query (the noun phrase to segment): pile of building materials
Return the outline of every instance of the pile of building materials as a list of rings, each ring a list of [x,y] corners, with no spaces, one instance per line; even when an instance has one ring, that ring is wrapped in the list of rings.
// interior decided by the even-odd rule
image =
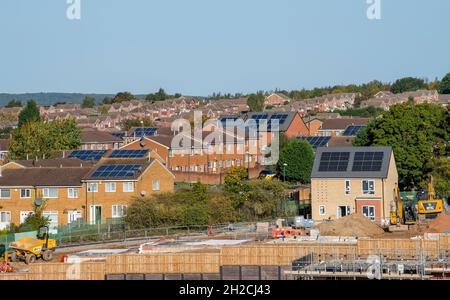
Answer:
[[[320,236],[340,236],[363,237],[375,237],[384,234],[384,230],[380,227],[362,215],[358,214],[353,214],[336,220],[323,222],[317,226],[320,232]]]
[[[441,214],[434,220],[429,224],[426,230],[426,232],[435,233],[450,233],[450,215],[446,214]]]

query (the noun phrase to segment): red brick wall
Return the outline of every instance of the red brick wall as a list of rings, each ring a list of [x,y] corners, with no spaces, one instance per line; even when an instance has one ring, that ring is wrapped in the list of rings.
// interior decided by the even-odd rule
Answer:
[[[226,171],[220,174],[202,173],[191,172],[171,171],[175,176],[175,182],[200,182],[204,184],[216,185],[220,184],[224,184],[224,180],[226,175]],[[258,167],[250,169],[250,178],[253,179],[258,177],[260,172],[266,168],[263,166],[258,166]]]

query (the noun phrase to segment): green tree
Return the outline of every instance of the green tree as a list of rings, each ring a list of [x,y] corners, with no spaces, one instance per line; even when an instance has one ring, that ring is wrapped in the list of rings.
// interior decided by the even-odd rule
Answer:
[[[40,112],[35,101],[30,99],[24,109],[23,108],[19,115],[18,127],[21,127],[28,122],[33,122],[40,121]]]
[[[157,93],[152,94],[148,94],[145,99],[148,101],[156,102],[159,101],[163,101],[169,98],[169,94],[168,96],[164,89],[160,88]]]
[[[102,115],[108,115],[108,109],[106,107],[102,107],[100,113]]]
[[[449,203],[450,197],[450,157],[442,157],[437,160],[435,168],[432,173],[434,180],[435,188],[437,195],[438,195],[446,199]]]
[[[313,149],[310,144],[306,141],[300,140],[291,140],[280,152],[278,167],[283,177],[285,175],[287,180],[292,181],[299,181],[303,183],[306,183],[310,181],[311,173],[315,155]],[[288,166],[284,166],[285,163]]]
[[[28,122],[21,127],[16,129],[13,133],[10,149],[13,159],[20,159],[49,158],[56,157],[59,151],[75,149],[79,147],[81,138],[80,137],[80,130],[73,119],[66,120],[59,120],[47,123],[41,122]]]
[[[22,105],[21,101],[13,99],[14,100],[9,101],[5,107],[8,108],[18,107],[22,107]]]
[[[132,94],[129,92],[120,92],[113,98],[112,102],[115,103],[119,103],[127,101],[130,101],[136,99],[136,97]]]
[[[265,98],[263,93],[259,92],[259,93],[250,95],[247,100],[247,104],[252,112],[261,112],[264,110],[264,106]]]
[[[391,92],[396,93],[401,93],[411,91],[416,91],[420,89],[426,89],[427,87],[424,80],[422,79],[410,77],[406,77],[406,78],[399,79],[396,81],[394,83],[391,87]]]
[[[445,75],[445,76],[440,83],[439,88],[439,92],[442,94],[450,94],[450,73],[449,73]]]
[[[400,180],[401,187],[410,189],[420,187],[427,179],[432,170],[435,168],[435,158],[447,155],[450,137],[449,128],[448,115],[446,110],[438,105],[430,104],[425,104],[415,105],[407,103],[392,106],[388,112],[383,113],[382,117],[372,121],[366,129],[361,131],[354,142],[354,146],[392,146],[394,153]]]
[[[28,216],[20,226],[19,229],[20,232],[34,231],[39,229],[40,227],[44,226],[48,226],[51,220],[47,217],[43,217],[43,213],[47,205],[47,201],[45,201],[39,206],[33,203],[33,213]]]
[[[96,105],[96,101],[94,97],[88,96],[86,96],[83,100],[82,107],[85,108],[92,108]]]

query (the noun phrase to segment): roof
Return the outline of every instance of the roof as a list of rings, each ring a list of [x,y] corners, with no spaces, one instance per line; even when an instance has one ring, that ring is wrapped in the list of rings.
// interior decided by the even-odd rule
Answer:
[[[32,160],[17,160],[12,162],[20,165],[27,168],[74,168],[87,167],[92,166],[92,162],[83,161],[77,158],[64,158],[62,159],[54,159]]]
[[[84,176],[89,172],[90,168],[21,168],[17,169],[7,169],[2,171],[2,175],[0,178],[0,186],[5,187],[32,187],[36,186],[43,187],[56,187],[60,186],[77,187],[82,185],[81,181]]]
[[[9,151],[9,147],[10,143],[11,140],[7,139],[0,139],[0,151]]]
[[[324,119],[320,130],[344,130],[350,125],[366,125],[373,119],[367,118],[341,118],[337,119]]]
[[[393,154],[391,147],[339,147],[329,148],[319,147],[316,152],[316,156],[312,171],[311,178],[381,178],[387,178],[389,168],[389,164],[391,157]],[[381,168],[377,171],[353,171],[353,164],[355,160],[355,154],[358,152],[382,152],[383,156],[381,162]],[[345,171],[320,171],[319,168],[323,153],[349,153],[348,164]]]
[[[105,143],[116,142],[120,142],[124,141],[122,139],[115,136],[110,133],[102,131],[94,130],[83,130],[81,133],[81,143]]]
[[[90,172],[84,176],[83,180],[114,180],[118,181],[123,180],[135,180],[139,178],[142,174],[152,163],[155,159],[150,159],[144,158],[146,159],[104,159],[99,162],[94,168],[92,168]],[[98,170],[107,165],[139,165],[140,167],[138,171],[134,172],[132,176],[107,176],[109,177],[103,176],[93,176]]]

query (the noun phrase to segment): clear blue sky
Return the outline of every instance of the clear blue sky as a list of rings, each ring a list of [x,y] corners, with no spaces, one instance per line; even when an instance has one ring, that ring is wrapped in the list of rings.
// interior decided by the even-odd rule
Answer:
[[[194,95],[207,95],[213,92],[252,92],[257,90],[310,88],[317,86],[365,82],[375,79],[389,81],[408,75],[435,79],[450,71],[450,0],[382,0],[382,20],[372,22],[366,18],[367,0],[126,0],[81,0],[81,21],[69,21],[66,17],[67,0],[0,0],[0,93],[51,92],[115,93],[126,89],[136,94],[152,92],[161,87],[172,93],[178,92]]]

